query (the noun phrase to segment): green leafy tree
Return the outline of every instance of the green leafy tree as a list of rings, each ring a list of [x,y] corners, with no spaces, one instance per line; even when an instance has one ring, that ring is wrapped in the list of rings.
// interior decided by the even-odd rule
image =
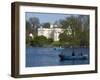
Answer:
[[[34,37],[35,38],[31,41],[31,45],[34,46],[41,46],[39,47],[44,46],[47,44],[47,38],[44,36],[38,36]]]
[[[47,41],[48,44],[50,45],[53,41],[53,39],[52,38],[48,38]]]
[[[71,16],[67,18],[66,19],[61,21],[62,27],[64,30],[65,31],[61,34],[60,35],[59,37],[61,42],[65,42],[67,44],[71,46],[75,45],[79,45],[80,41],[81,25],[80,21],[77,17]],[[69,27],[70,26],[72,30],[72,34],[70,35],[67,34],[68,32],[67,28]]]

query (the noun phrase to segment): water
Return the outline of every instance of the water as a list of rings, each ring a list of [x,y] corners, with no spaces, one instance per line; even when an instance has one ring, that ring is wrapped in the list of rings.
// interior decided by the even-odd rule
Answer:
[[[82,64],[80,65],[85,64],[89,64],[89,48],[74,48],[75,54],[76,56],[80,55],[81,51],[83,51],[81,52],[85,54],[83,55],[88,55],[88,59],[84,60],[66,60],[60,61],[59,53],[60,54],[63,52],[64,55],[68,56],[72,56],[72,53],[73,49],[71,48],[65,48],[60,50],[56,50],[53,48],[48,48],[34,47],[27,47],[26,50],[26,67],[32,67],[47,66],[52,66],[67,65],[78,65]]]

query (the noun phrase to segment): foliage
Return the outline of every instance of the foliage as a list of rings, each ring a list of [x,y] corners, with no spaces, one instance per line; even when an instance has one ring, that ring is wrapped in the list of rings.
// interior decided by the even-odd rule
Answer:
[[[43,23],[42,26],[44,28],[50,28],[50,23],[48,21],[47,23]]]
[[[54,46],[58,46],[56,47],[61,46],[60,42],[59,41],[55,41],[51,44]]]
[[[38,36],[34,37],[35,38],[31,41],[31,45],[34,46],[42,46],[47,43],[47,38],[43,36]]]
[[[51,44],[53,41],[54,40],[50,38],[48,39],[44,36],[38,36],[34,37],[34,38],[31,42],[31,43],[32,46],[36,46],[39,47],[37,46],[42,47],[47,46]]]
[[[34,26],[34,28],[39,26],[40,24],[40,22],[38,18],[36,17],[31,17],[29,20],[29,21],[32,26],[33,28]]]
[[[40,22],[38,18],[36,17],[31,17],[30,19],[29,17],[29,22],[31,26],[31,31],[34,35],[35,37],[37,34],[37,29],[40,25]]]
[[[76,17],[72,16],[68,18],[65,19],[67,20],[61,20],[60,23],[62,24],[62,28],[64,28],[64,32],[59,35],[60,41],[62,43],[64,43],[68,45],[69,46],[88,46],[89,44],[89,27],[88,29],[89,25],[89,19],[87,17],[86,16],[85,21],[86,19],[87,18],[87,23],[86,21],[85,23],[83,19],[82,21],[83,17],[84,16]],[[67,27],[70,26],[72,30],[72,34],[70,35],[66,34],[69,32],[65,29],[69,28]],[[87,28],[83,28],[85,29],[83,30],[82,31],[82,26],[86,27],[85,26],[87,25]],[[83,24],[85,25],[82,25]]]
[[[53,42],[53,39],[52,38],[48,38],[47,40],[49,45]]]
[[[31,30],[31,26],[29,22],[30,21],[26,21],[26,32],[30,32]]]
[[[89,46],[89,31],[85,31],[80,34],[83,36],[80,36],[80,40],[81,38],[80,42],[80,46]]]

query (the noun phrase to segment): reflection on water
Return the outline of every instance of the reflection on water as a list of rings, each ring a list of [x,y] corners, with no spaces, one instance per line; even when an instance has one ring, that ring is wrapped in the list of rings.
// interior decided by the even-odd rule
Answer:
[[[72,65],[85,64],[89,64],[89,58],[88,56],[88,59],[84,60],[66,60],[60,61],[59,53],[60,54],[63,52],[64,55],[68,56],[72,56],[72,53],[73,49],[71,48],[65,48],[60,50],[56,50],[53,48],[47,48],[33,47],[27,47],[26,50],[26,67],[32,67],[47,66],[52,66],[67,65]],[[88,55],[89,56],[89,48],[74,48],[75,53],[76,57],[78,55],[80,55],[81,51],[84,55]]]

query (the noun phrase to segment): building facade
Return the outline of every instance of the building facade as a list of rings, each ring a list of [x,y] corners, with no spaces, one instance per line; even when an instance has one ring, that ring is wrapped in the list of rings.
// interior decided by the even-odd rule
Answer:
[[[55,41],[59,41],[59,35],[64,32],[64,29],[58,27],[54,27],[54,25],[50,25],[50,28],[43,28],[42,25],[39,29],[38,27],[38,36],[41,36],[42,35],[48,38],[51,38]],[[70,25],[67,29],[68,31],[68,35],[71,35],[72,33],[72,28],[71,30]]]

